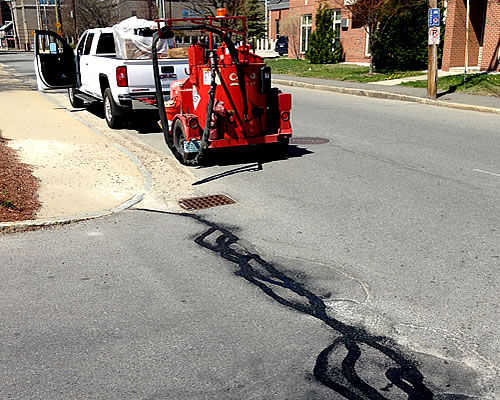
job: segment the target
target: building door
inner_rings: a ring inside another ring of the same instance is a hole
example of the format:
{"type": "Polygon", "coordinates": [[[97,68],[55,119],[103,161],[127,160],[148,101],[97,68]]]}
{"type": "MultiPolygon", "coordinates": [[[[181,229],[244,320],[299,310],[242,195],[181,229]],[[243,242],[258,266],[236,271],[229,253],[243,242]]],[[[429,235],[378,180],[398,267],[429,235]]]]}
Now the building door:
{"type": "Polygon", "coordinates": [[[478,66],[480,66],[482,62],[483,50],[485,32],[486,18],[488,4],[488,0],[480,0],[478,1],[478,5],[480,8],[480,13],[479,11],[480,17],[480,30],[478,39],[479,43],[478,66]]]}

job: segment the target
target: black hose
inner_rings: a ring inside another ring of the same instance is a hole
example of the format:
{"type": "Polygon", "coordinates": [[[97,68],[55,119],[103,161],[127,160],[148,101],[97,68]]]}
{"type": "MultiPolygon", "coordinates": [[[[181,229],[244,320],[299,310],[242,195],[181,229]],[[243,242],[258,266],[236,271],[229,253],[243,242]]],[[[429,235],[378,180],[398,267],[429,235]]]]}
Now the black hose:
{"type": "Polygon", "coordinates": [[[156,94],[157,106],[159,110],[160,119],[162,124],[162,128],[166,142],[171,144],[171,140],[169,130],[169,126],[165,110],[165,109],[161,80],[159,72],[159,68],[157,52],[157,43],[160,38],[159,32],[155,32],[153,35],[152,46],[152,57],[153,71],[155,84],[156,94]]]}
{"type": "Polygon", "coordinates": [[[221,36],[229,51],[233,61],[234,61],[237,72],[238,80],[242,97],[243,103],[243,116],[245,121],[248,121],[248,105],[246,87],[243,70],[238,58],[238,53],[233,42],[225,34],[221,36]]]}
{"type": "Polygon", "coordinates": [[[236,107],[233,100],[231,95],[224,80],[218,67],[216,65],[216,70],[220,80],[222,86],[225,93],[229,101],[231,106],[235,112],[234,114],[245,136],[245,128],[240,116],[236,111],[236,107]]]}
{"type": "Polygon", "coordinates": [[[209,58],[210,62],[211,76],[211,85],[209,93],[209,98],[206,111],[206,118],[205,125],[200,144],[200,150],[197,155],[196,160],[197,161],[202,158],[204,153],[208,147],[208,139],[210,132],[211,119],[212,119],[214,104],[216,89],[217,85],[216,80],[216,71],[217,67],[216,63],[215,50],[211,50],[209,58]]]}

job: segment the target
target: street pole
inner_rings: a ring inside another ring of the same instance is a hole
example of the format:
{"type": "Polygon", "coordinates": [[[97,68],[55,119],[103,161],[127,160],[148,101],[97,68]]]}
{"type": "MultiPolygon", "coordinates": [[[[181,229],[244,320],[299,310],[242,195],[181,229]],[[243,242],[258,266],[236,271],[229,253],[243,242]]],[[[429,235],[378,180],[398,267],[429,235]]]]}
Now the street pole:
{"type": "Polygon", "coordinates": [[[25,49],[26,51],[30,51],[30,45],[29,34],[27,26],[25,8],[24,0],[21,0],[21,13],[23,21],[24,39],[25,45],[24,43],[25,49]]]}
{"type": "MultiPolygon", "coordinates": [[[[438,78],[437,59],[437,44],[428,43],[428,75],[427,96],[432,99],[437,99],[437,82],[438,78]]],[[[429,0],[428,2],[429,8],[437,8],[437,0],[429,0]]]]}
{"type": "Polygon", "coordinates": [[[41,16],[39,0],[35,0],[36,9],[37,17],[38,28],[40,31],[41,27],[41,16]]]}
{"type": "Polygon", "coordinates": [[[59,1],[57,0],[55,0],[55,8],[56,26],[56,31],[58,35],[62,36],[62,25],[60,15],[60,10],[59,1]]]}
{"type": "Polygon", "coordinates": [[[72,0],[72,6],[73,20],[74,38],[74,43],[76,43],[78,39],[77,24],[76,2],[76,0],[72,0]]]}

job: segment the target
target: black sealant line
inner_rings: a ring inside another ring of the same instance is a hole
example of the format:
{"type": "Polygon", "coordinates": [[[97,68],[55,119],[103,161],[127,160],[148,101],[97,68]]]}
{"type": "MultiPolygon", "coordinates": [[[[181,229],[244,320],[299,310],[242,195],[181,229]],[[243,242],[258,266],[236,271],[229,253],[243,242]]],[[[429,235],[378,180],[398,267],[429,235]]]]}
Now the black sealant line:
{"type": "MultiPolygon", "coordinates": [[[[362,379],[356,371],[356,364],[362,354],[361,344],[367,346],[392,360],[394,364],[385,371],[385,376],[391,383],[406,393],[408,400],[433,400],[434,393],[423,383],[424,377],[413,360],[399,350],[393,340],[387,337],[371,335],[364,329],[346,324],[328,315],[325,304],[322,299],[257,254],[249,252],[241,245],[235,246],[239,240],[231,231],[196,214],[171,212],[137,208],[133,210],[153,212],[190,218],[209,228],[193,240],[198,245],[217,254],[238,267],[235,273],[259,288],[268,296],[284,306],[319,319],[341,336],[319,354],[314,369],[314,377],[324,385],[350,400],[389,400],[381,392],[362,379]],[[330,355],[342,345],[347,351],[340,368],[331,366],[330,355]],[[284,297],[273,290],[272,285],[287,289],[306,300],[304,303],[298,303],[284,297]],[[208,236],[218,234],[214,243],[207,240],[208,236]]],[[[389,385],[384,390],[388,390],[389,385]]]]}

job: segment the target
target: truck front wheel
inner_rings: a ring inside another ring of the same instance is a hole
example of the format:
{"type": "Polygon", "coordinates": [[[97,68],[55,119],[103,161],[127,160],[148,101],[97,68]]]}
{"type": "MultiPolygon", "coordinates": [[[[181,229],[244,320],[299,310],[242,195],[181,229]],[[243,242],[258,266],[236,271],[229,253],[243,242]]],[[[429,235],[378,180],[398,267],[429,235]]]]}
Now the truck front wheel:
{"type": "Polygon", "coordinates": [[[112,129],[117,129],[122,127],[123,123],[122,115],[123,115],[119,105],[114,102],[110,88],[106,88],[103,95],[104,105],[104,112],[106,121],[108,126],[112,129]]]}

